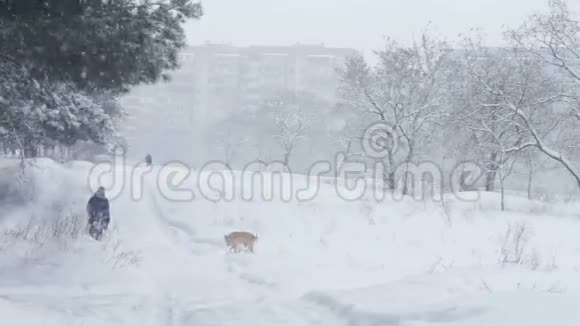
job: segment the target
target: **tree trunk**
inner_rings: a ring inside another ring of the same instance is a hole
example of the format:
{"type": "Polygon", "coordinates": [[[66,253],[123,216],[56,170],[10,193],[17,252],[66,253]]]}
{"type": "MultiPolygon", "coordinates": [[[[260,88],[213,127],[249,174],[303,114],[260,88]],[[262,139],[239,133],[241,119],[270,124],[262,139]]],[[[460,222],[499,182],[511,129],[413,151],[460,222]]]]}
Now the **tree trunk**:
{"type": "Polygon", "coordinates": [[[528,181],[527,192],[528,200],[531,200],[532,198],[532,186],[534,170],[533,162],[533,158],[531,157],[530,156],[529,165],[529,170],[528,181]]]}
{"type": "Polygon", "coordinates": [[[502,168],[500,166],[499,173],[500,188],[501,194],[501,211],[504,211],[505,209],[505,201],[504,182],[504,177],[502,172],[502,168]]]}
{"type": "Polygon", "coordinates": [[[408,174],[409,173],[405,172],[403,178],[403,186],[402,195],[404,196],[408,194],[408,183],[407,185],[408,179],[408,174]]]}
{"type": "Polygon", "coordinates": [[[24,146],[23,150],[24,152],[24,156],[27,158],[34,158],[38,156],[38,148],[34,145],[29,143],[25,143],[24,146]]]}
{"type": "Polygon", "coordinates": [[[409,161],[408,161],[404,164],[406,165],[405,170],[405,172],[403,176],[403,188],[402,193],[405,197],[406,194],[407,196],[409,192],[408,181],[408,175],[409,161]]]}
{"type": "Polygon", "coordinates": [[[485,190],[488,192],[493,192],[495,189],[495,180],[497,175],[497,171],[495,170],[488,170],[486,174],[485,190]]]}
{"type": "Polygon", "coordinates": [[[289,162],[291,154],[292,153],[288,151],[284,153],[283,160],[283,164],[285,168],[286,166],[286,169],[289,169],[289,162]]]}
{"type": "Polygon", "coordinates": [[[466,183],[466,179],[469,174],[469,172],[467,172],[463,171],[460,176],[459,183],[459,190],[457,191],[461,192],[470,191],[470,189],[468,189],[468,187],[466,183]]]}
{"type": "MultiPolygon", "coordinates": [[[[414,156],[414,142],[412,142],[407,136],[406,138],[408,147],[408,151],[407,155],[405,159],[405,172],[403,178],[403,195],[407,195],[409,192],[408,179],[409,166],[414,156]]],[[[417,191],[414,188],[413,191],[417,191]]]]}
{"type": "Polygon", "coordinates": [[[498,153],[492,153],[490,158],[490,162],[493,162],[487,164],[486,180],[485,185],[485,190],[489,192],[493,192],[495,189],[495,182],[497,175],[498,170],[498,166],[497,161],[498,153]]]}
{"type": "Polygon", "coordinates": [[[386,184],[386,188],[392,192],[394,192],[395,188],[395,175],[394,171],[384,171],[383,174],[383,182],[385,186],[386,184]]]}

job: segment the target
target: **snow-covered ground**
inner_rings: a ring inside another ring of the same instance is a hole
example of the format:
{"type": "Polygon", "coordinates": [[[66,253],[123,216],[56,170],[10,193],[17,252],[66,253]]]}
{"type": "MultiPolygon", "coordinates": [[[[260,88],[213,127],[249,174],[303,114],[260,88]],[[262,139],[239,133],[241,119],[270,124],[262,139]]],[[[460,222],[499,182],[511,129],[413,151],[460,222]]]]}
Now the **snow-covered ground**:
{"type": "MultiPolygon", "coordinates": [[[[389,199],[378,202],[370,198],[350,202],[339,198],[333,186],[324,183],[315,199],[306,202],[256,199],[215,202],[198,195],[193,201],[170,201],[158,187],[157,168],[144,176],[142,199],[135,199],[129,186],[111,201],[112,223],[110,232],[102,243],[94,241],[84,231],[84,207],[90,193],[88,178],[92,165],[83,161],[63,164],[41,159],[36,161],[25,183],[17,183],[18,168],[13,160],[0,163],[0,180],[4,193],[21,200],[9,207],[4,201],[0,223],[0,315],[5,325],[194,325],[199,326],[256,325],[459,325],[510,326],[579,325],[580,315],[577,305],[580,299],[580,204],[531,202],[515,196],[507,197],[507,212],[499,211],[499,198],[493,194],[469,194],[478,200],[463,201],[449,195],[444,203],[389,199]],[[222,236],[234,230],[245,230],[258,234],[255,254],[227,252],[222,236]]],[[[191,186],[201,183],[193,176],[187,180],[191,186]]],[[[132,168],[124,167],[128,179],[132,168]]]]}

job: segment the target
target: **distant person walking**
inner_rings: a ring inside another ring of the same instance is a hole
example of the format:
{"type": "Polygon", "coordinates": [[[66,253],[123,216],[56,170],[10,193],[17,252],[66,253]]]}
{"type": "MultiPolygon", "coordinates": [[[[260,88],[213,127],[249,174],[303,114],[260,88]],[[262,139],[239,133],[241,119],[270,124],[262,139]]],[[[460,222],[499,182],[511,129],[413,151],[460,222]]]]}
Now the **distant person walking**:
{"type": "Polygon", "coordinates": [[[145,163],[146,161],[147,166],[151,166],[152,164],[152,158],[150,154],[147,154],[145,158],[145,163]]]}
{"type": "Polygon", "coordinates": [[[107,229],[110,222],[110,217],[109,202],[105,195],[105,191],[104,187],[99,187],[98,189],[89,200],[87,204],[87,213],[89,217],[89,234],[96,240],[100,240],[102,236],[102,232],[107,229]]]}

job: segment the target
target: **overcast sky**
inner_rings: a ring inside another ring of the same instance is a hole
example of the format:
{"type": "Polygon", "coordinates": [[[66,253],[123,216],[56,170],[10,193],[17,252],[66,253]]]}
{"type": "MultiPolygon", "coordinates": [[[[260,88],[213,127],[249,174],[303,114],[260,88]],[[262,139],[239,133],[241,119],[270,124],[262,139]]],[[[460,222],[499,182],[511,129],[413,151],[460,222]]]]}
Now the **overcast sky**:
{"type": "MultiPolygon", "coordinates": [[[[385,36],[389,36],[401,42],[406,42],[419,35],[430,21],[439,35],[450,41],[455,40],[459,33],[463,33],[474,27],[482,27],[487,35],[488,45],[500,45],[503,26],[516,26],[529,14],[547,9],[547,0],[243,0],[201,0],[206,14],[199,20],[187,24],[188,42],[193,45],[210,41],[216,43],[231,43],[235,45],[288,45],[296,43],[323,43],[328,46],[350,47],[365,51],[368,55],[370,50],[382,47],[385,36]]],[[[568,0],[572,9],[580,12],[580,0],[568,0]]]]}

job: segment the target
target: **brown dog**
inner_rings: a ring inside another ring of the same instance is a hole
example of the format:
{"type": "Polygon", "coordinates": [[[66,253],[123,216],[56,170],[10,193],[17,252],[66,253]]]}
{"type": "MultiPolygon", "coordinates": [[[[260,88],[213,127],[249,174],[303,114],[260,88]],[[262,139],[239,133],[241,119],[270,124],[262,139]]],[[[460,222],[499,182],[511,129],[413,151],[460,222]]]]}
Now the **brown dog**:
{"type": "Polygon", "coordinates": [[[254,245],[258,237],[255,235],[248,232],[236,231],[224,236],[225,241],[230,251],[239,252],[239,247],[242,245],[246,247],[249,251],[253,253],[254,245]]]}

